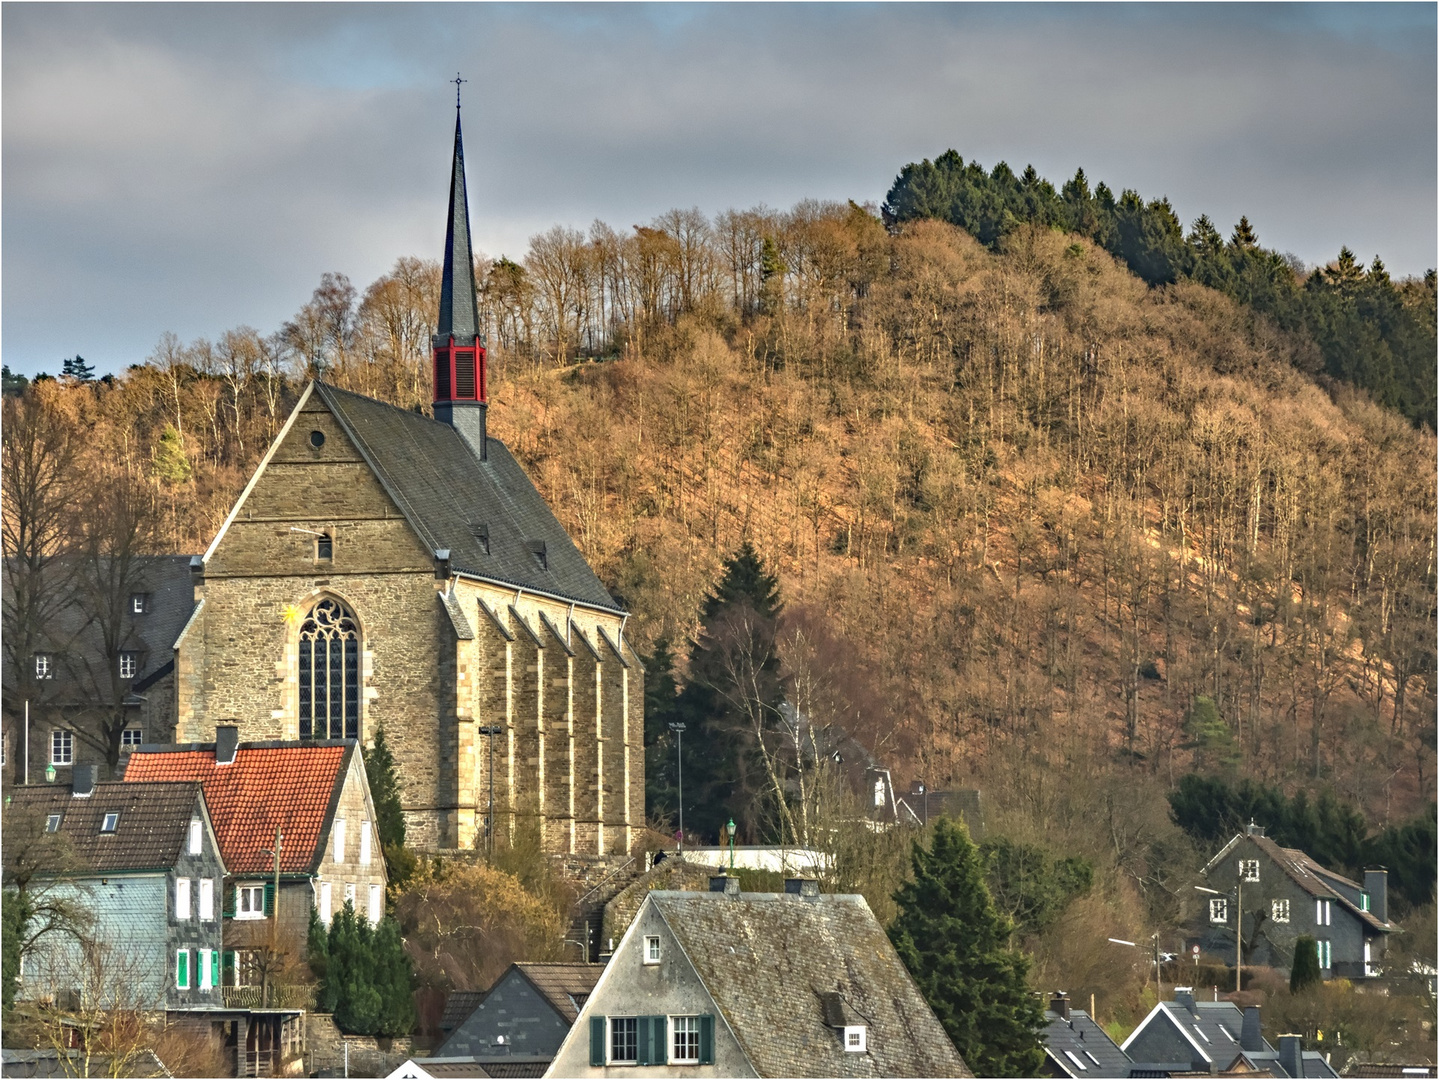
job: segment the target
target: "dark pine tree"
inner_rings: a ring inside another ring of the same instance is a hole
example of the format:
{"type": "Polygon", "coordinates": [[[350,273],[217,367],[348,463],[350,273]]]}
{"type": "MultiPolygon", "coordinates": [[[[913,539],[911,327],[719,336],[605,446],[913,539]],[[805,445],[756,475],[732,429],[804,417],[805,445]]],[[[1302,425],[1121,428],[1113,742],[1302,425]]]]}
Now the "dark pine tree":
{"type": "Polygon", "coordinates": [[[1290,990],[1293,994],[1300,993],[1321,982],[1321,977],[1316,940],[1309,936],[1301,936],[1296,939],[1293,964],[1291,969],[1290,990]]]}
{"type": "Polygon", "coordinates": [[[416,865],[415,857],[406,847],[406,829],[400,794],[400,787],[393,756],[387,744],[384,728],[381,724],[375,731],[373,746],[363,751],[366,772],[376,812],[376,828],[391,884],[400,886],[410,876],[416,865]]]}
{"type": "Polygon", "coordinates": [[[394,920],[387,918],[373,929],[366,918],[356,916],[353,905],[347,902],[334,917],[328,932],[313,913],[309,933],[309,957],[311,968],[320,980],[319,1007],[332,1013],[337,1027],[349,1034],[393,1036],[408,1034],[414,1027],[413,970],[394,920]]]}
{"type": "Polygon", "coordinates": [[[1026,985],[1029,957],[1007,945],[1013,924],[996,909],[985,882],[986,863],[963,826],[942,818],[936,822],[930,849],[913,844],[913,878],[894,894],[900,911],[889,931],[894,947],[965,1061],[976,1076],[1035,1076],[1044,1058],[1039,1036],[1044,1022],[1041,1004],[1026,985]]]}
{"type": "Polygon", "coordinates": [[[653,821],[677,821],[677,790],[674,739],[668,725],[681,719],[673,670],[673,654],[668,640],[662,637],[657,641],[651,654],[643,658],[645,673],[645,726],[646,814],[653,821]]]}
{"type": "Polygon", "coordinates": [[[94,377],[94,367],[85,361],[83,357],[77,354],[73,357],[64,358],[62,369],[62,374],[83,383],[93,381],[94,377]]]}

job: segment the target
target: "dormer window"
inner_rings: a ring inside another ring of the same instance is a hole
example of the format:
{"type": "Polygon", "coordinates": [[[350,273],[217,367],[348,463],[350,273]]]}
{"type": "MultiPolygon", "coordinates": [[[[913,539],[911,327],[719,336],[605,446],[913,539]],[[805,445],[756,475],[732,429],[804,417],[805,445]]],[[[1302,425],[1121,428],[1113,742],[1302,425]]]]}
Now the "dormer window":
{"type": "Polygon", "coordinates": [[[50,653],[35,653],[34,658],[34,671],[36,680],[48,680],[54,678],[54,655],[50,653]]]}
{"type": "Polygon", "coordinates": [[[540,569],[547,570],[548,568],[546,543],[542,540],[533,540],[528,543],[529,549],[537,562],[540,569]]]}
{"type": "Polygon", "coordinates": [[[140,653],[136,651],[122,651],[118,658],[118,670],[120,679],[134,679],[137,675],[140,664],[140,653]]]}
{"type": "Polygon", "coordinates": [[[863,1025],[847,1025],[842,1029],[844,1048],[845,1052],[862,1053],[867,1052],[867,1027],[863,1025]]]}
{"type": "Polygon", "coordinates": [[[117,829],[119,814],[118,812],[109,812],[104,815],[100,830],[101,833],[114,833],[117,829]]]}
{"type": "Polygon", "coordinates": [[[333,558],[333,537],[329,534],[322,534],[316,538],[316,561],[331,561],[333,558]]]}
{"type": "Polygon", "coordinates": [[[149,594],[143,593],[133,593],[130,597],[130,610],[131,614],[136,615],[145,614],[149,609],[150,600],[149,594]]]}
{"type": "Polygon", "coordinates": [[[491,554],[489,532],[487,524],[471,524],[471,530],[472,534],[483,553],[487,555],[491,554]]]}

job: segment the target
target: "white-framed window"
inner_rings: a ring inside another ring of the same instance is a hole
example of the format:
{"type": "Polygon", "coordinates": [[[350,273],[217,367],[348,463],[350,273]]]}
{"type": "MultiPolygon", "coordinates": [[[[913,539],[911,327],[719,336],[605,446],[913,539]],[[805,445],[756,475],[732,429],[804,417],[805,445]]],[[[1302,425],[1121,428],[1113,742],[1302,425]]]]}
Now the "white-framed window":
{"type": "Polygon", "coordinates": [[[1372,955],[1372,942],[1366,939],[1363,944],[1363,954],[1364,974],[1367,976],[1378,976],[1380,972],[1373,962],[1372,955]]]}
{"type": "Polygon", "coordinates": [[[1276,899],[1271,901],[1271,917],[1274,922],[1279,923],[1288,923],[1290,920],[1290,901],[1287,899],[1276,899]]]}
{"type": "Polygon", "coordinates": [[[1318,955],[1319,965],[1322,970],[1329,970],[1332,966],[1332,944],[1330,940],[1326,939],[1321,939],[1316,942],[1318,955]]]}
{"type": "Polygon", "coordinates": [[[356,883],[347,881],[344,885],[344,902],[349,905],[353,912],[356,908],[356,883]]]}
{"type": "Polygon", "coordinates": [[[130,610],[132,614],[144,614],[148,609],[148,594],[142,593],[133,593],[130,597],[130,610]]]}
{"type": "Polygon", "coordinates": [[[134,679],[139,671],[140,653],[133,651],[124,651],[119,654],[118,660],[119,674],[120,679],[134,679]]]}
{"type": "Polygon", "coordinates": [[[658,964],[661,959],[661,945],[659,936],[645,936],[644,941],[643,964],[648,965],[658,964]]]}
{"type": "MultiPolygon", "coordinates": [[[[846,1025],[842,1031],[844,1051],[854,1053],[863,1053],[867,1051],[867,1027],[863,1025],[846,1025]]],[[[1083,1063],[1079,1062],[1079,1068],[1084,1069],[1083,1063]]]]}
{"type": "MultiPolygon", "coordinates": [[[[1367,891],[1360,894],[1360,910],[1367,912],[1371,910],[1370,905],[1370,895],[1367,891]]],[[[0,764],[4,764],[1,760],[0,764]]]]}
{"type": "Polygon", "coordinates": [[[1315,916],[1315,926],[1328,926],[1332,924],[1332,901],[1325,899],[1316,899],[1315,916]]]}
{"type": "Polygon", "coordinates": [[[175,919],[180,920],[189,920],[191,916],[191,897],[190,878],[176,878],[175,899],[175,919]]]}
{"type": "Polygon", "coordinates": [[[199,917],[201,921],[214,921],[214,890],[215,884],[213,879],[205,878],[199,880],[199,917]]]}
{"type": "Polygon", "coordinates": [[[193,856],[202,854],[203,835],[202,822],[198,819],[193,819],[189,822],[188,841],[188,853],[193,856]]]}
{"type": "Polygon", "coordinates": [[[670,1062],[677,1064],[694,1064],[700,1061],[700,1021],[698,1016],[675,1016],[669,1019],[672,1033],[670,1062]]]}
{"type": "Polygon", "coordinates": [[[362,820],[360,826],[359,863],[368,866],[371,862],[371,826],[369,820],[362,820]]]}
{"type": "Polygon", "coordinates": [[[877,779],[874,783],[874,806],[878,808],[885,806],[884,791],[884,784],[882,779],[877,779]]]}
{"type": "Polygon", "coordinates": [[[235,919],[261,919],[265,917],[264,892],[264,885],[238,885],[236,890],[235,919]]]}
{"type": "Polygon", "coordinates": [[[36,680],[49,680],[54,678],[55,663],[53,653],[35,653],[34,658],[34,672],[36,680]]]}
{"type": "Polygon", "coordinates": [[[609,1027],[609,1064],[636,1064],[638,1059],[638,1017],[610,1017],[608,1021],[609,1027]]]}
{"type": "Polygon", "coordinates": [[[1227,898],[1211,898],[1209,901],[1209,921],[1212,923],[1227,923],[1227,898]]]}
{"type": "Polygon", "coordinates": [[[176,955],[176,988],[181,989],[187,989],[190,985],[190,949],[178,949],[176,955]]]}
{"type": "Polygon", "coordinates": [[[49,833],[53,833],[59,830],[62,820],[62,814],[48,814],[46,824],[45,831],[49,833]]]}
{"type": "Polygon", "coordinates": [[[323,880],[320,884],[319,897],[319,918],[324,925],[328,926],[331,920],[332,904],[332,883],[323,880]]]}
{"type": "Polygon", "coordinates": [[[215,967],[214,963],[215,951],[210,949],[200,949],[199,954],[199,990],[208,992],[215,984],[215,967]]]}
{"type": "Polygon", "coordinates": [[[127,728],[122,731],[121,740],[121,753],[128,753],[138,749],[143,744],[143,731],[139,728],[127,728]]]}
{"type": "Polygon", "coordinates": [[[1255,859],[1241,859],[1239,862],[1240,879],[1247,882],[1258,882],[1260,879],[1259,866],[1259,860],[1255,859]]]}
{"type": "Polygon", "coordinates": [[[51,734],[51,752],[50,763],[54,765],[72,765],[74,737],[72,732],[65,730],[53,730],[51,734]]]}
{"type": "Polygon", "coordinates": [[[381,885],[371,883],[368,888],[368,919],[372,926],[378,926],[383,914],[383,893],[381,885]]]}
{"type": "MultiPolygon", "coordinates": [[[[1081,1070],[1087,1071],[1088,1067],[1073,1051],[1065,1050],[1064,1053],[1077,1068],[1081,1070]]],[[[847,1051],[850,1047],[846,1045],[847,1051]]]]}
{"type": "Polygon", "coordinates": [[[338,864],[344,863],[345,854],[345,838],[346,822],[344,818],[337,818],[334,823],[333,830],[333,861],[338,864]]]}
{"type": "Polygon", "coordinates": [[[101,833],[114,833],[118,826],[119,812],[108,812],[104,814],[100,830],[101,833]]]}

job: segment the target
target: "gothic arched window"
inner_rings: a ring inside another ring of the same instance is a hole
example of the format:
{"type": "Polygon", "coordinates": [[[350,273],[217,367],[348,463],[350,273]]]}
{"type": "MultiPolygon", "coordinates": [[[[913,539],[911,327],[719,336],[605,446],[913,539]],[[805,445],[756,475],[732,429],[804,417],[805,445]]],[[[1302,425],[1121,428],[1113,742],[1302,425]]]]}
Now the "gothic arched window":
{"type": "Polygon", "coordinates": [[[358,739],[360,698],[359,659],[359,631],[352,613],[336,600],[327,597],[315,604],[301,626],[299,637],[299,734],[301,739],[358,739]]]}

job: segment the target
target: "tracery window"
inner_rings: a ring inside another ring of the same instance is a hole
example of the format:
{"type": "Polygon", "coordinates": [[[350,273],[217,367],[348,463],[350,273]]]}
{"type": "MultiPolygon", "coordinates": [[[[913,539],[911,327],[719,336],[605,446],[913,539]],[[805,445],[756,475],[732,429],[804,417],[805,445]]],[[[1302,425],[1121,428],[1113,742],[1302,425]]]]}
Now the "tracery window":
{"type": "Polygon", "coordinates": [[[335,599],[325,598],[316,603],[301,626],[299,637],[299,734],[302,739],[358,739],[360,698],[359,671],[359,631],[352,613],[335,599]]]}

